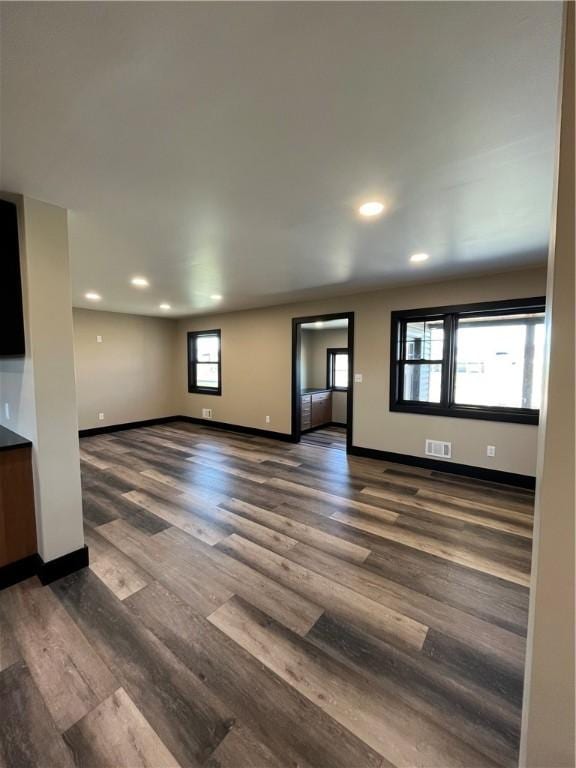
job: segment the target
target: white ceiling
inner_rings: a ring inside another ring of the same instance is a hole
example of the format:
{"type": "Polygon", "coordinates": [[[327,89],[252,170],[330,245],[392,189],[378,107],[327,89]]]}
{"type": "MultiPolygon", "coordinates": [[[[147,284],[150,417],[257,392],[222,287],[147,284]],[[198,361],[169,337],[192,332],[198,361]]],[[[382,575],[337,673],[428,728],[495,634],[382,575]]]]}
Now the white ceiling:
{"type": "Polygon", "coordinates": [[[561,13],[560,2],[460,3],[93,3],[9,2],[2,6],[2,187],[69,208],[74,305],[156,315],[160,301],[170,302],[174,315],[271,304],[293,299],[351,292],[386,284],[540,263],[545,257],[550,216],[561,13]],[[371,198],[385,201],[388,213],[377,221],[358,221],[356,205],[371,198]],[[149,277],[151,288],[139,291],[128,283],[135,273],[149,277]],[[407,258],[417,250],[431,255],[427,264],[413,265],[407,258]],[[100,292],[104,299],[96,306],[82,298],[87,289],[100,292]],[[209,298],[212,293],[224,295],[220,304],[209,298]]]}

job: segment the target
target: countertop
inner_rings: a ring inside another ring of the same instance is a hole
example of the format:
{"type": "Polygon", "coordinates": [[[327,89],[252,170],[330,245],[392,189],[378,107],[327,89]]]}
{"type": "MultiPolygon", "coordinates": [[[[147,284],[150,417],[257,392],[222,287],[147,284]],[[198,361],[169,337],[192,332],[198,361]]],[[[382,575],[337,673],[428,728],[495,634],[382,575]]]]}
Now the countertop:
{"type": "Polygon", "coordinates": [[[329,392],[332,390],[329,388],[303,388],[305,389],[301,389],[300,395],[306,395],[323,392],[329,392]]]}
{"type": "Polygon", "coordinates": [[[14,432],[4,427],[0,427],[0,451],[4,451],[26,447],[32,445],[31,441],[20,436],[14,432]]]}

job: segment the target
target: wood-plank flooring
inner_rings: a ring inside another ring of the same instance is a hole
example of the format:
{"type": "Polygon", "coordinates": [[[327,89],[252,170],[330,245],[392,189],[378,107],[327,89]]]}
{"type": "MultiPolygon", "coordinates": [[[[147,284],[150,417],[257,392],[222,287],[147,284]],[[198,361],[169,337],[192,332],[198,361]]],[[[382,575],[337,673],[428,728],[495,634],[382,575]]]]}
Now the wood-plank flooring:
{"type": "Polygon", "coordinates": [[[158,768],[388,768],[491,768],[517,765],[530,568],[533,497],[528,491],[346,455],[310,439],[294,445],[179,423],[82,439],[81,444],[86,537],[91,553],[90,567],[43,588],[34,579],[0,592],[0,765],[4,768],[59,768],[63,767],[158,768]]]}
{"type": "Polygon", "coordinates": [[[301,442],[305,445],[311,445],[323,448],[329,448],[346,451],[346,427],[342,426],[333,425],[303,433],[301,436],[301,442]]]}

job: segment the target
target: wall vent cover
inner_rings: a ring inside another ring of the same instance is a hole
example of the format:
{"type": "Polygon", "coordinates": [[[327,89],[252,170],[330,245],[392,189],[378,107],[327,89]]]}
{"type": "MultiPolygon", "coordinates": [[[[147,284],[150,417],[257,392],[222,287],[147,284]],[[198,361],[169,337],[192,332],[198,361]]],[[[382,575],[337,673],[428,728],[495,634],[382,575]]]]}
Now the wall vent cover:
{"type": "Polygon", "coordinates": [[[426,456],[427,455],[443,458],[451,458],[451,453],[452,445],[450,442],[446,442],[427,439],[426,438],[425,449],[426,456]]]}

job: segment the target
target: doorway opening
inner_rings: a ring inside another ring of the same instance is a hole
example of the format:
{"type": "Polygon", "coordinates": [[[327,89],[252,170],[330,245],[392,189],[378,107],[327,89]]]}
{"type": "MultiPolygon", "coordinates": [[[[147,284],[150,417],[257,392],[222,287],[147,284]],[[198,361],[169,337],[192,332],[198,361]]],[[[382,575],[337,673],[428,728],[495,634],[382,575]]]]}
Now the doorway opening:
{"type": "Polygon", "coordinates": [[[350,451],[353,444],[353,405],[354,313],[349,312],[294,318],[292,326],[292,438],[294,442],[305,442],[312,445],[350,451]]]}

